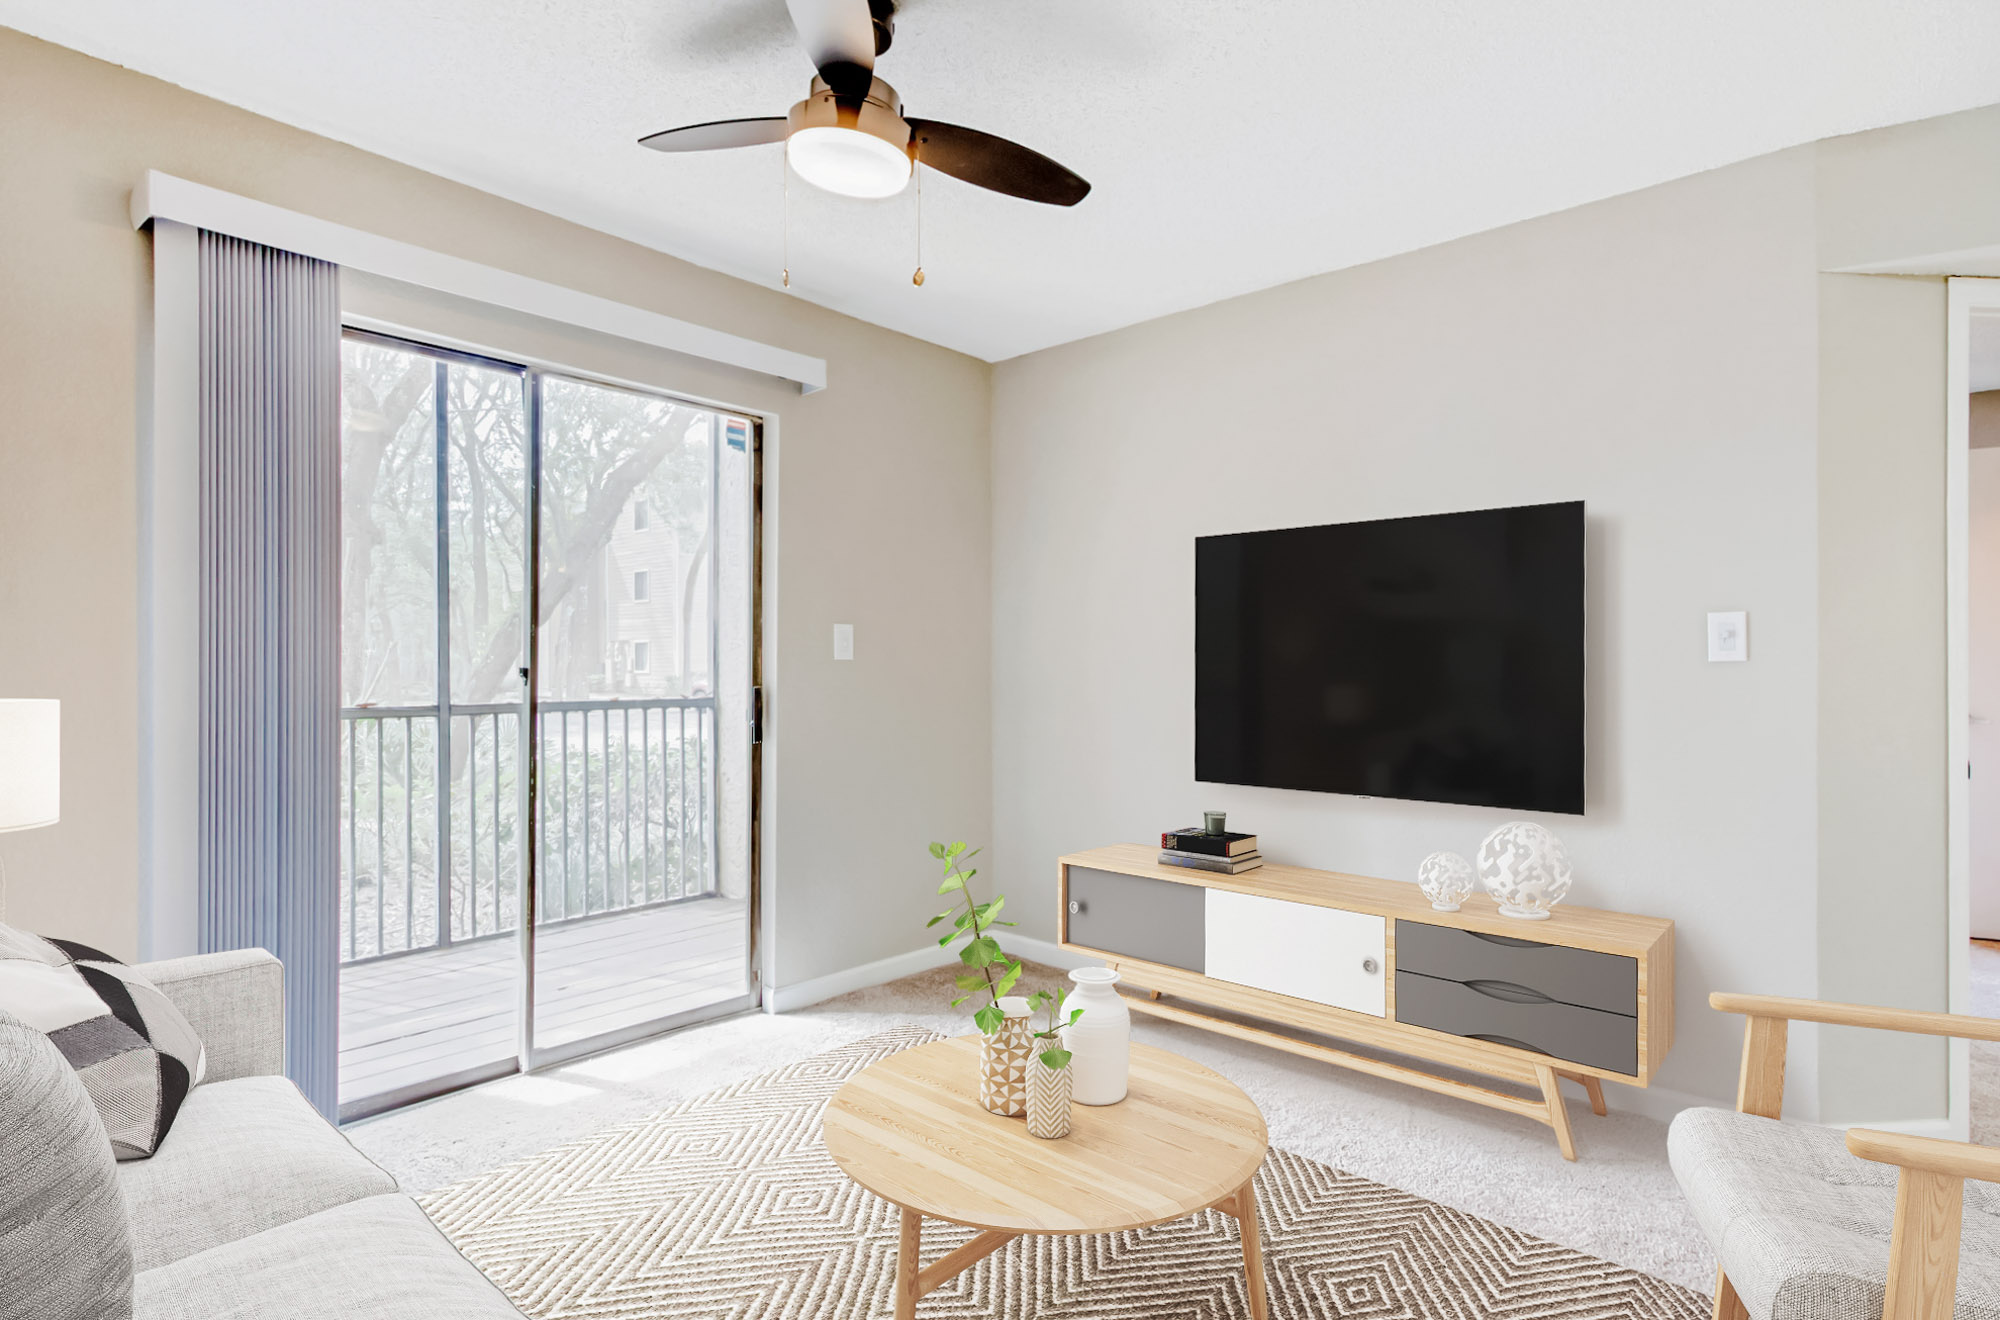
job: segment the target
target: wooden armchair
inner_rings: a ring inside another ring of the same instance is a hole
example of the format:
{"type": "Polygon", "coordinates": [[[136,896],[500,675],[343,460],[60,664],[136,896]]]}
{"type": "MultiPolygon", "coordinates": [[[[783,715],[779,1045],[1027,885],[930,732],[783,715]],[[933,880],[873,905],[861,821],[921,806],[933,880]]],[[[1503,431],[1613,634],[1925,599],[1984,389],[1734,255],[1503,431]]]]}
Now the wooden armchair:
{"type": "Polygon", "coordinates": [[[2000,1194],[1977,1190],[1980,1213],[1965,1224],[1966,1179],[2000,1183],[2000,1148],[1857,1128],[1842,1137],[1816,1125],[1757,1122],[1781,1117],[1788,1023],[1802,1021],[2000,1042],[2000,1020],[1777,997],[1716,993],[1709,1000],[1715,1010],[1746,1015],[1746,1029],[1736,1111],[1689,1109],[1675,1119],[1668,1143],[1674,1171],[1719,1259],[1713,1320],[1758,1320],[1939,1320],[2000,1312],[2000,1194]],[[1962,1228],[1966,1259],[1967,1305],[1958,1307],[1962,1228]],[[1892,1201],[1888,1174],[1859,1161],[1894,1167],[1892,1201]]]}

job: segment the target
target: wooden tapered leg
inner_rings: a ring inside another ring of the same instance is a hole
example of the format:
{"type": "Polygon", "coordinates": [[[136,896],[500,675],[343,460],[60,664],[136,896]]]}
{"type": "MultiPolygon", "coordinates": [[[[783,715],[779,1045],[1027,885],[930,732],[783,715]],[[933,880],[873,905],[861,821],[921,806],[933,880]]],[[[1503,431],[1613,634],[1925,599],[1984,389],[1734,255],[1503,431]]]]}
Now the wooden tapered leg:
{"type": "Polygon", "coordinates": [[[1750,1320],[1747,1309],[1740,1300],[1725,1273],[1718,1266],[1712,1310],[1712,1320],[1750,1320]]]}
{"type": "Polygon", "coordinates": [[[1555,1133],[1561,1153],[1566,1160],[1573,1162],[1577,1159],[1567,1113],[1559,1088],[1559,1082],[1554,1070],[1546,1066],[1537,1066],[1535,1070],[1547,1109],[1547,1120],[1555,1133]]]}
{"type": "Polygon", "coordinates": [[[1246,1182],[1234,1196],[1234,1208],[1238,1223],[1252,1320],[1268,1320],[1268,1305],[1262,1258],[1260,1231],[1256,1210],[1254,1182],[1246,1182]]]}
{"type": "Polygon", "coordinates": [[[1882,1320],[1950,1320],[1954,1313],[1963,1202],[1963,1178],[1909,1167],[1900,1170],[1882,1320]]]}
{"type": "Polygon", "coordinates": [[[1558,1077],[1574,1081],[1584,1088],[1589,1099],[1592,1113],[1596,1116],[1606,1116],[1608,1111],[1604,1098],[1601,1081],[1593,1075],[1558,1070],[1558,1077]]]}
{"type": "Polygon", "coordinates": [[[900,1237],[895,1290],[895,1320],[914,1320],[919,1293],[918,1284],[921,1261],[921,1215],[906,1207],[901,1209],[900,1237]]]}

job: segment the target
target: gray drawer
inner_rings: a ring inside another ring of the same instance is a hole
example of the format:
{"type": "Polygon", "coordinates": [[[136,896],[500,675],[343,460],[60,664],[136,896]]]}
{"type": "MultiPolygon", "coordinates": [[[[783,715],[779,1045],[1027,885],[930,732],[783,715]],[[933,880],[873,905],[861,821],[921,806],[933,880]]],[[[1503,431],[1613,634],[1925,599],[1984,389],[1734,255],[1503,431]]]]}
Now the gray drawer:
{"type": "Polygon", "coordinates": [[[1631,957],[1553,945],[1401,919],[1396,922],[1395,968],[1459,982],[1494,981],[1510,983],[1564,1003],[1630,1016],[1637,1015],[1637,960],[1631,957]]]}
{"type": "Polygon", "coordinates": [[[1637,1019],[1551,1000],[1519,1003],[1519,992],[1500,983],[1465,984],[1398,969],[1396,977],[1395,1019],[1400,1023],[1521,1048],[1562,1060],[1633,1076],[1637,1069],[1637,1019]]]}
{"type": "Polygon", "coordinates": [[[1206,889],[1198,886],[1073,866],[1068,871],[1069,910],[1064,916],[1066,939],[1073,944],[1200,973],[1204,971],[1206,889]]]}

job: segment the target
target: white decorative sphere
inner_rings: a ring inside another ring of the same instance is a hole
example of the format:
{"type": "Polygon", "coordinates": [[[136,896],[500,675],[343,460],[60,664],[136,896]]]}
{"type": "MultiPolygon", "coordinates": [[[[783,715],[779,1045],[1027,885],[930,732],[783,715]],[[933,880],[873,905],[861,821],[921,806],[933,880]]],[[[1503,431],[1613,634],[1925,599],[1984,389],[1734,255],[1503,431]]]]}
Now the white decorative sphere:
{"type": "Polygon", "coordinates": [[[1562,843],[1547,828],[1531,822],[1514,822],[1497,828],[1483,840],[1478,853],[1478,874],[1487,891],[1498,901],[1501,915],[1530,920],[1547,919],[1550,908],[1562,900],[1570,888],[1573,873],[1562,843]]]}
{"type": "Polygon", "coordinates": [[[1423,860],[1418,869],[1418,884],[1434,909],[1440,911],[1458,911],[1462,900],[1476,889],[1475,869],[1468,860],[1454,852],[1443,851],[1431,854],[1423,860]]]}

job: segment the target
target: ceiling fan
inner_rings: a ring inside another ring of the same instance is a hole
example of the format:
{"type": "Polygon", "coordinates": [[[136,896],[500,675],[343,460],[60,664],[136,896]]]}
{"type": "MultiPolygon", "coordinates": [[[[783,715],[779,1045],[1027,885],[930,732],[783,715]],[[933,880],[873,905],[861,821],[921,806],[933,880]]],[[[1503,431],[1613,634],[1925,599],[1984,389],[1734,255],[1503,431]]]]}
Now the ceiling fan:
{"type": "Polygon", "coordinates": [[[905,117],[897,91],[873,73],[875,58],[889,49],[893,35],[895,0],[786,0],[795,29],[818,71],[806,96],[784,116],[715,121],[669,129],[640,138],[640,144],[664,152],[706,151],[783,142],[791,168],[808,182],[832,192],[859,198],[884,198],[905,188],[917,163],[977,186],[1039,203],[1072,207],[1089,193],[1091,184],[1056,161],[1004,138],[940,121],[905,117]]]}

